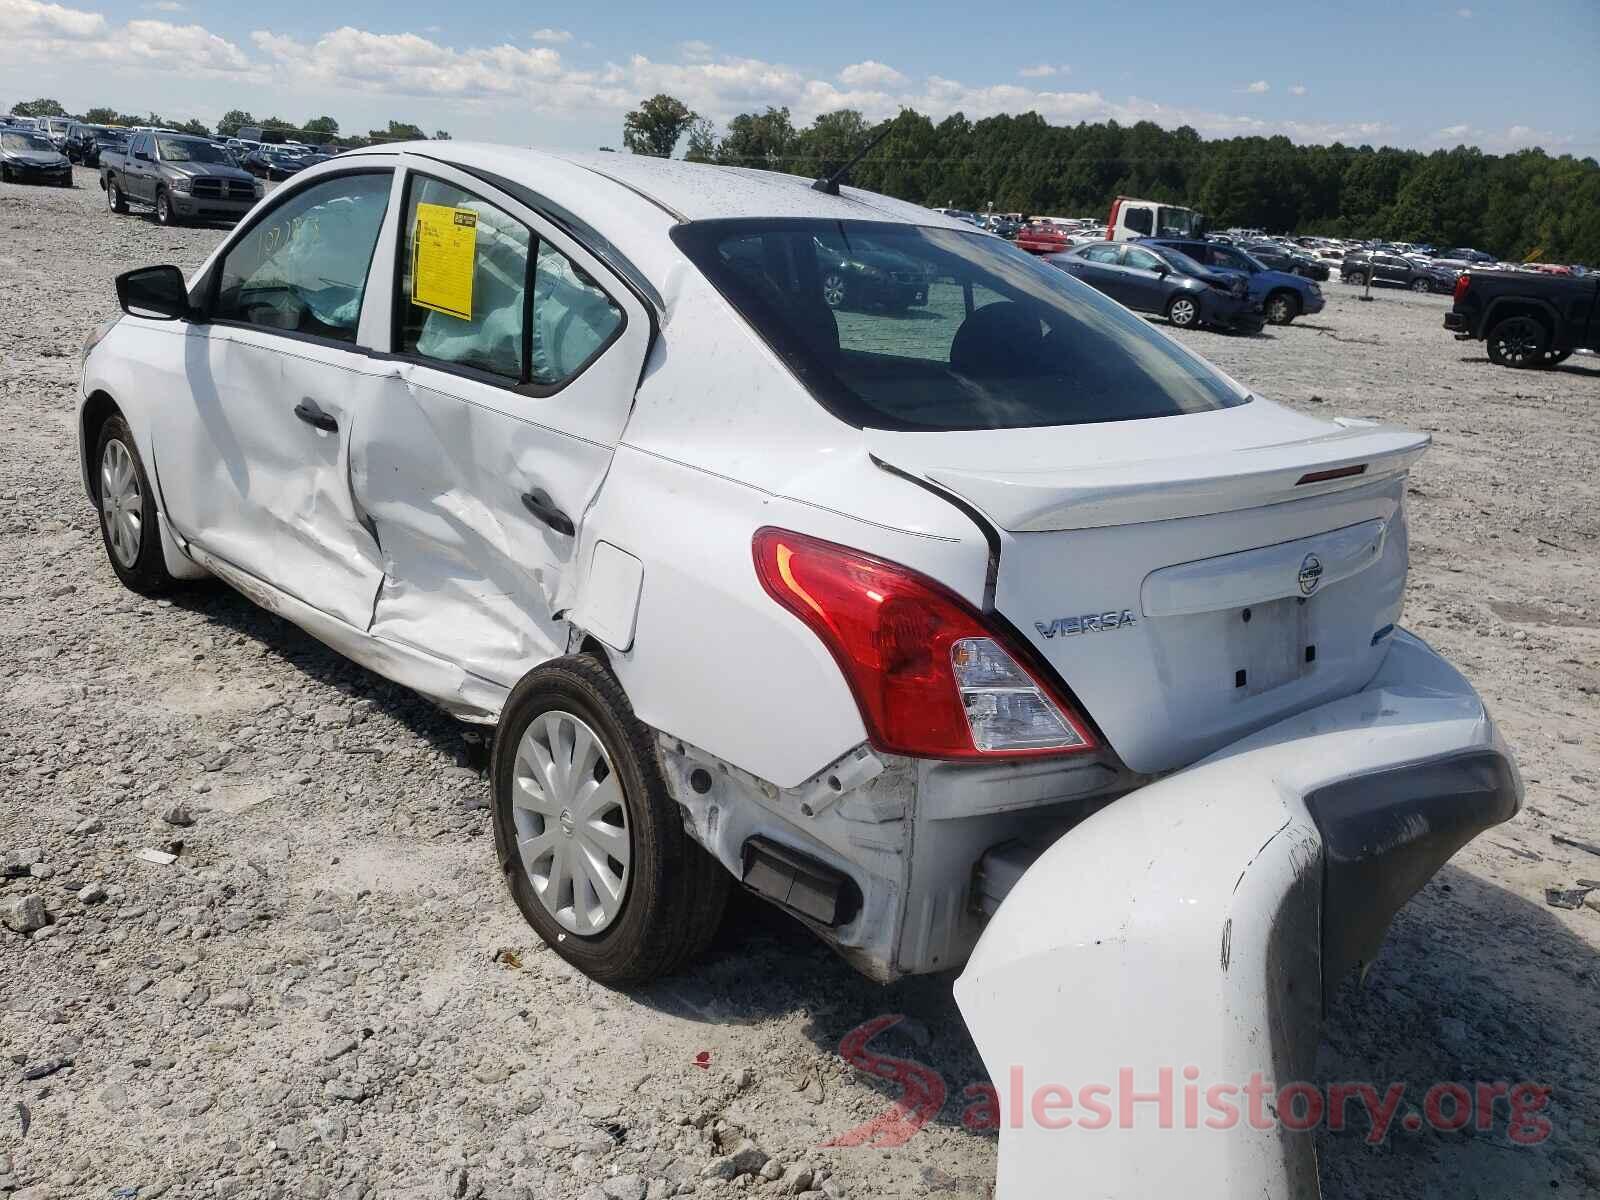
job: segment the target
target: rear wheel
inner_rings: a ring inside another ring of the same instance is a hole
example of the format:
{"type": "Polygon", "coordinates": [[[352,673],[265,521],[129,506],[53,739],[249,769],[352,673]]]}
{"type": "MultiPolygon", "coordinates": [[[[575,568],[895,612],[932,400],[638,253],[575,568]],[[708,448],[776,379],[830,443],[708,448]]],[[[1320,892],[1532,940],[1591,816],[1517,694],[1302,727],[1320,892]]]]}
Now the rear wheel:
{"type": "Polygon", "coordinates": [[[1190,297],[1181,293],[1172,298],[1167,305],[1166,316],[1171,323],[1180,328],[1189,328],[1198,324],[1199,314],[1198,304],[1190,297]]]}
{"type": "Polygon", "coordinates": [[[1268,297],[1265,307],[1265,317],[1268,322],[1275,325],[1289,325],[1300,312],[1300,305],[1298,300],[1292,293],[1281,291],[1273,293],[1268,297]]]}
{"type": "Polygon", "coordinates": [[[1431,292],[1432,288],[1430,281],[1425,278],[1420,277],[1413,280],[1410,285],[1410,290],[1415,293],[1422,294],[1431,292]]]}
{"type": "Polygon", "coordinates": [[[1551,365],[1546,358],[1549,349],[1550,335],[1544,324],[1531,316],[1519,315],[1501,320],[1491,329],[1486,340],[1488,357],[1496,364],[1514,368],[1525,368],[1551,365]]]}
{"type": "Polygon", "coordinates": [[[498,858],[514,899],[527,921],[552,949],[590,977],[611,987],[637,984],[674,971],[710,943],[730,891],[728,872],[686,834],[682,812],[666,791],[652,733],[637,720],[617,680],[591,656],[575,655],[551,661],[529,673],[512,692],[502,713],[493,754],[494,828],[498,858]]]}
{"type": "Polygon", "coordinates": [[[1366,281],[1366,277],[1364,273],[1360,271],[1354,271],[1343,275],[1344,282],[1359,287],[1364,285],[1366,281]]]}
{"type": "Polygon", "coordinates": [[[166,571],[153,492],[146,476],[130,428],[119,414],[103,423],[96,445],[94,481],[103,541],[110,564],[121,582],[132,591],[149,596],[159,595],[171,590],[177,581],[166,571]]]}
{"type": "Polygon", "coordinates": [[[115,214],[126,214],[128,210],[125,198],[116,181],[108,179],[105,183],[108,210],[115,214]]]}

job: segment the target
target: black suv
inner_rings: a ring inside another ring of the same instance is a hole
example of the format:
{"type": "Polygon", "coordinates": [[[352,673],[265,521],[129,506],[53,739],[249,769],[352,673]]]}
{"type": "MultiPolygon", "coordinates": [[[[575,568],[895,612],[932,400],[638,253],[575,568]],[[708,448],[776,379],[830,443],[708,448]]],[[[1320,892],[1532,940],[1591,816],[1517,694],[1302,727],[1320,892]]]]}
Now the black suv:
{"type": "Polygon", "coordinates": [[[1367,282],[1397,285],[1418,293],[1450,292],[1455,285],[1456,273],[1442,266],[1425,265],[1399,254],[1381,251],[1356,251],[1346,256],[1341,265],[1341,280],[1359,287],[1367,282]]]}

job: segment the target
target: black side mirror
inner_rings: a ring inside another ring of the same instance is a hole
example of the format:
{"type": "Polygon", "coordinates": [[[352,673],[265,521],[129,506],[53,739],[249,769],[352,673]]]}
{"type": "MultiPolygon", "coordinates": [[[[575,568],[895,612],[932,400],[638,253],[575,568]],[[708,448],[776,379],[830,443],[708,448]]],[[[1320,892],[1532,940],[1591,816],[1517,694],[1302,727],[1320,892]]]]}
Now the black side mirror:
{"type": "Polygon", "coordinates": [[[186,319],[192,315],[183,275],[176,266],[162,265],[136,269],[117,276],[115,283],[120,306],[128,315],[164,320],[186,319]]]}

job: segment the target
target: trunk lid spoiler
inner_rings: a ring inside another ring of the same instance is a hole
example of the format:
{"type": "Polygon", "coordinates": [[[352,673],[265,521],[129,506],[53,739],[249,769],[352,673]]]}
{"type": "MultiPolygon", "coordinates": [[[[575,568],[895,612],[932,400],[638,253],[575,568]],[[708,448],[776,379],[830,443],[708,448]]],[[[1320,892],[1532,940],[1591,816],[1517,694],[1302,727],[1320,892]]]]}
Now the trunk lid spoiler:
{"type": "Polygon", "coordinates": [[[1026,469],[975,469],[905,461],[907,455],[886,449],[884,456],[967,499],[1002,528],[1015,533],[1083,529],[1231,512],[1340,491],[1405,473],[1432,441],[1428,434],[1343,418],[1328,432],[1295,440],[1190,455],[1105,461],[1026,469]]]}

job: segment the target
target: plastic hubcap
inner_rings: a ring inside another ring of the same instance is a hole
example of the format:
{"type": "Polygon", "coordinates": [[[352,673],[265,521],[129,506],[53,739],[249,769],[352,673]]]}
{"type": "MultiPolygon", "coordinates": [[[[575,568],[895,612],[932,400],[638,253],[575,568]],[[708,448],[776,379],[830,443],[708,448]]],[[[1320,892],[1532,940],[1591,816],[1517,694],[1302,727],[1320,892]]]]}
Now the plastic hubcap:
{"type": "Polygon", "coordinates": [[[613,923],[621,909],[630,880],[631,835],[621,783],[598,736],[584,721],[568,712],[554,710],[535,717],[519,741],[513,772],[511,802],[520,865],[544,909],[567,931],[582,935],[597,935],[613,923]]]}
{"type": "Polygon", "coordinates": [[[102,455],[100,489],[103,518],[112,551],[118,563],[127,570],[132,568],[140,553],[142,534],[142,494],[131,454],[120,440],[110,440],[102,455]]]}

